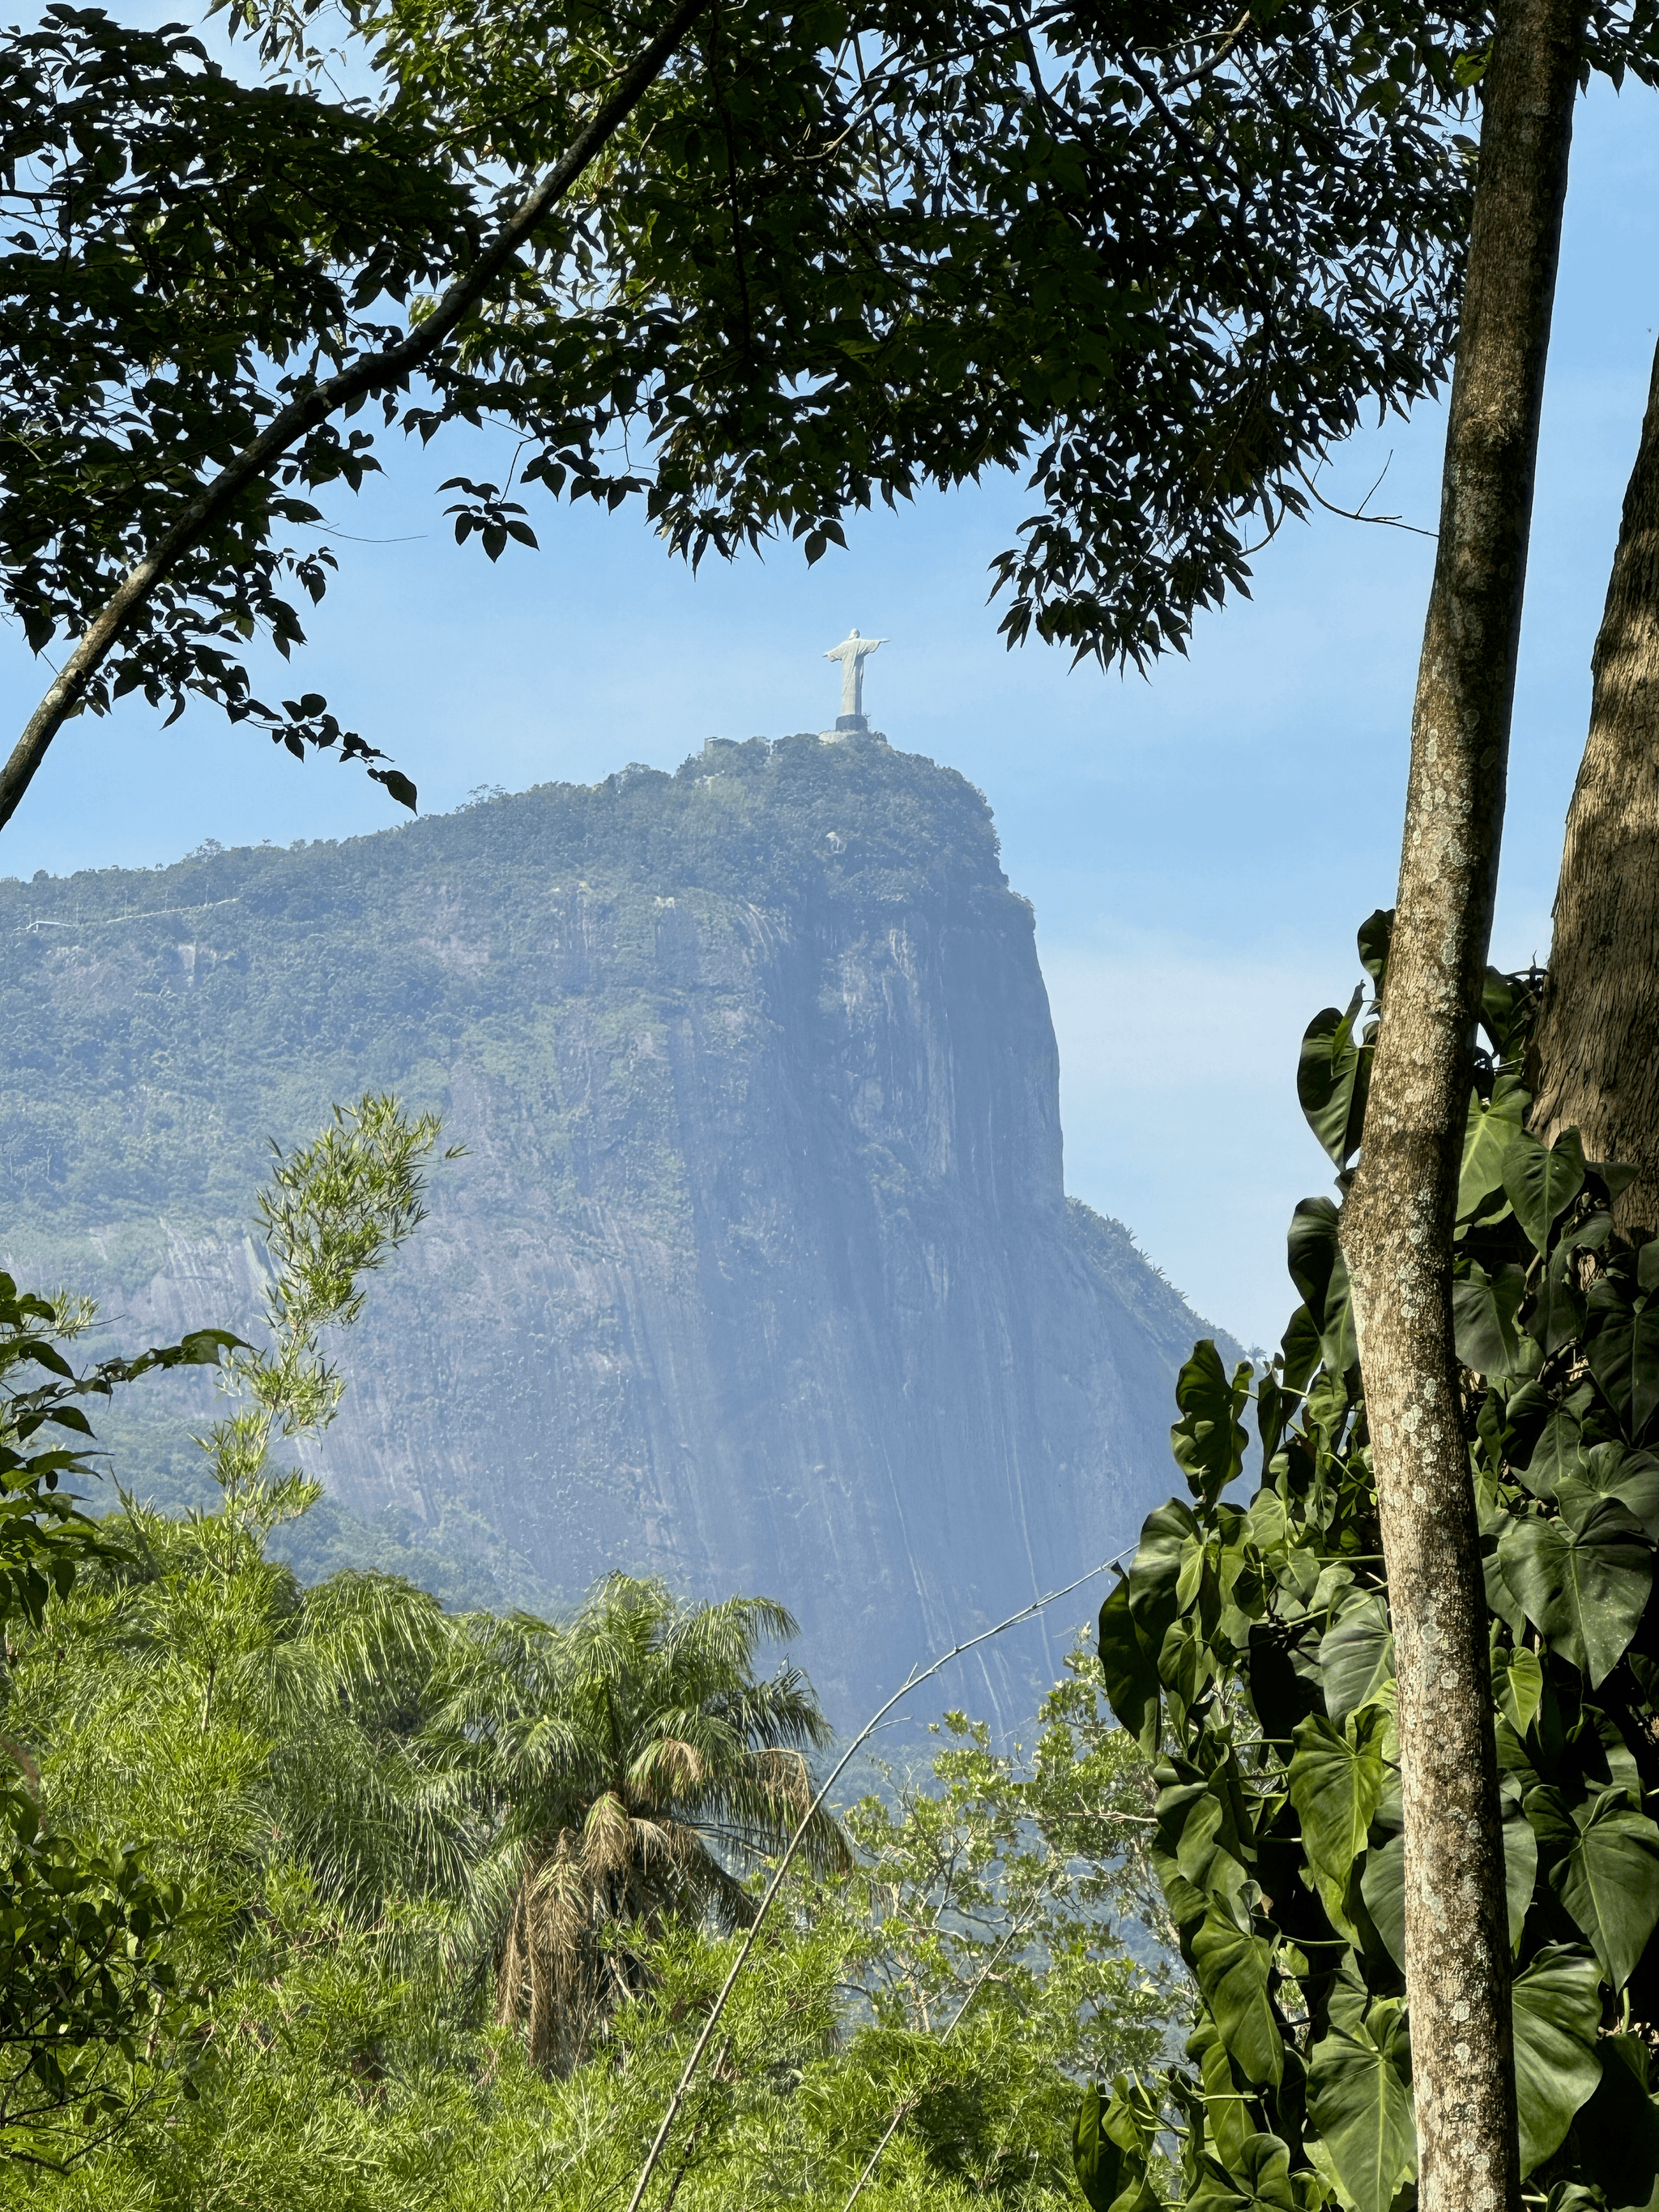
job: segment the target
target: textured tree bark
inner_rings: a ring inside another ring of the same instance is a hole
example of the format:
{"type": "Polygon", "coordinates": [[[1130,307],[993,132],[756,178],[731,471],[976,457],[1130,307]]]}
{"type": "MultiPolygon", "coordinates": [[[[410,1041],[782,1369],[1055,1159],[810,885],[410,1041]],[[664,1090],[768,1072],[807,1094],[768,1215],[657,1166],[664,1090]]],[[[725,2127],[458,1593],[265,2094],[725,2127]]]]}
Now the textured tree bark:
{"type": "Polygon", "coordinates": [[[1439,543],[1415,702],[1398,904],[1359,1166],[1343,1214],[1342,1239],[1351,1271],[1396,1650],[1407,1878],[1407,1977],[1423,2212],[1516,2212],[1520,2201],[1501,1822],[1492,1723],[1483,1580],[1468,1451],[1462,1431],[1451,1311],[1451,1234],[1497,869],[1540,404],[1583,21],[1580,0],[1503,0],[1488,74],[1468,274],[1448,428],[1439,543]]]}
{"type": "Polygon", "coordinates": [[[1659,358],[1656,355],[1638,457],[1628,488],[1604,614],[1592,661],[1593,689],[1589,736],[1568,814],[1545,1000],[1534,1048],[1532,1127],[1549,1144],[1567,1126],[1579,1128],[1589,1158],[1628,1163],[1638,1176],[1613,1207],[1618,1226],[1659,1228],[1659,358]]]}

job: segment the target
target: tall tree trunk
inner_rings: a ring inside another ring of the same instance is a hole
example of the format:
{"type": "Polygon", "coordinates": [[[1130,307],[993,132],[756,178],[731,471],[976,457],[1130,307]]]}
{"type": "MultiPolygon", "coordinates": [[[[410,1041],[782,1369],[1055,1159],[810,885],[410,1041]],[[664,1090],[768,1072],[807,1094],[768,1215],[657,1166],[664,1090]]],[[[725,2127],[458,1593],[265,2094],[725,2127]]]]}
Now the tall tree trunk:
{"type": "Polygon", "coordinates": [[[1498,862],[1540,412],[1583,21],[1582,0],[1502,0],[1488,75],[1468,276],[1448,427],[1439,543],[1417,690],[1397,910],[1359,1166],[1343,1212],[1342,1241],[1350,1266],[1396,1649],[1406,1861],[1405,1956],[1424,2212],[1517,2212],[1520,2200],[1501,1821],[1491,1714],[1485,1596],[1468,1450],[1462,1434],[1451,1313],[1451,1234],[1498,862]]]}
{"type": "Polygon", "coordinates": [[[1534,1046],[1533,1127],[1547,1144],[1565,1127],[1577,1126],[1589,1158],[1628,1163],[1638,1176],[1613,1208],[1618,1226],[1659,1229],[1659,356],[1656,353],[1638,453],[1627,491],[1603,618],[1593,658],[1593,691],[1588,739],[1568,814],[1546,995],[1534,1046]]]}

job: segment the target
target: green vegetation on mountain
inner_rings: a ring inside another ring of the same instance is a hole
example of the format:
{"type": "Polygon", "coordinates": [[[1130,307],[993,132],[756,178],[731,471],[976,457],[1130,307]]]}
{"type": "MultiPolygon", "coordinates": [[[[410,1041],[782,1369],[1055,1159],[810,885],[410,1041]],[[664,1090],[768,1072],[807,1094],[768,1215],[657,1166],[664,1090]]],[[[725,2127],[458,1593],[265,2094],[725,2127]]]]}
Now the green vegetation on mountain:
{"type": "MultiPolygon", "coordinates": [[[[578,974],[597,935],[618,972],[596,1025],[605,1046],[660,1021],[655,970],[665,897],[710,939],[715,962],[739,929],[736,910],[788,915],[819,900],[850,910],[974,898],[1000,880],[994,831],[980,793],[921,758],[800,738],[696,754],[673,775],[632,768],[596,787],[556,786],[349,842],[203,852],[151,872],[114,869],[0,884],[0,1028],[10,1042],[0,1084],[0,1171],[11,1238],[58,1235],[96,1220],[114,1280],[136,1289],[166,1261],[157,1212],[185,1233],[242,1219],[270,1137],[292,1142],[340,1097],[387,1088],[422,1109],[443,1100],[453,1061],[467,1048],[537,1101],[538,1153],[548,1196],[563,1210],[579,1205],[597,1133],[588,1102],[563,1103],[558,1035],[545,1017],[526,1030],[521,1015],[549,995],[538,969],[550,950],[578,974]]],[[[629,1069],[627,1190],[671,1241],[689,1237],[663,1086],[629,1069]]],[[[737,975],[716,990],[716,1013],[744,1010],[737,975]]]]}
{"type": "MultiPolygon", "coordinates": [[[[400,1256],[366,1319],[367,1358],[326,1443],[301,1455],[330,1496],[276,1540],[308,1580],[350,1565],[404,1573],[459,1606],[569,1603],[608,1571],[656,1576],[704,1596],[767,1589],[802,1620],[806,1660],[839,1727],[849,1727],[947,1630],[989,1622],[1127,1541],[1161,1478],[1167,1390],[1198,1324],[1121,1229],[1065,1198],[1054,1046],[1028,905],[1008,887],[986,802],[960,775],[871,738],[708,744],[672,775],[632,767],[591,788],[554,785],[342,843],[199,854],[168,867],[0,884],[0,1259],[21,1279],[76,1285],[125,1327],[160,1339],[212,1318],[251,1327],[261,1292],[247,1207],[275,1141],[302,1142],[340,1099],[391,1090],[465,1150],[434,1182],[427,1233],[400,1256]]],[[[208,1412],[182,1390],[115,1413],[100,1435],[118,1480],[170,1510],[209,1502],[185,1436],[208,1412]]],[[[1060,1655],[1030,1641],[994,1656],[989,1692],[1006,1726],[1029,1711],[1060,1655]]]]}

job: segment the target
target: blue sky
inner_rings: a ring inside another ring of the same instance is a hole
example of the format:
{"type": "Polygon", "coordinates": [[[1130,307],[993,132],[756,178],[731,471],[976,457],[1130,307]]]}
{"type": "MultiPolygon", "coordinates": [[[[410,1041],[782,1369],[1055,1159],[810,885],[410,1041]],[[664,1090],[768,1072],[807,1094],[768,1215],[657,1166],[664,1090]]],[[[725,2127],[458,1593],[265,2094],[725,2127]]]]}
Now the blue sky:
{"type": "MultiPolygon", "coordinates": [[[[1311,1012],[1352,988],[1354,927],[1393,896],[1413,684],[1432,549],[1427,538],[1331,519],[1287,529],[1257,563],[1255,597],[1202,620],[1190,655],[1138,678],[1079,668],[1039,645],[1004,652],[984,573],[1027,507],[1008,480],[865,520],[811,573],[791,550],[690,575],[625,508],[614,516],[532,504],[542,552],[509,551],[497,568],[453,544],[434,487],[450,473],[489,474],[487,447],[460,441],[383,451],[388,477],[331,509],[343,572],[310,625],[311,646],[266,692],[312,687],[416,779],[424,811],[450,809],[477,786],[597,780],[631,759],[671,769],[711,733],[742,738],[828,726],[840,672],[818,656],[852,625],[891,640],[868,665],[866,707],[894,744],[959,768],[992,801],[1012,883],[1032,899],[1060,1043],[1069,1188],[1122,1221],[1202,1312],[1251,1341],[1276,1340],[1293,1299],[1283,1271],[1283,1230],[1295,1200],[1327,1182],[1293,1098],[1296,1042],[1311,1012]]],[[[1562,819],[1583,742],[1592,645],[1659,323],[1659,100],[1598,86],[1581,106],[1550,374],[1495,952],[1506,963],[1546,952],[1562,819]]],[[[168,730],[131,701],[112,720],[70,726],[0,845],[6,875],[168,861],[210,836],[227,844],[350,835],[387,825],[396,810],[360,773],[290,758],[204,711],[168,730]]],[[[1433,526],[1443,423],[1428,410],[1352,441],[1328,479],[1331,495],[1352,503],[1393,455],[1376,507],[1433,526]]],[[[15,730],[45,678],[14,631],[0,632],[0,703],[15,730]]]]}

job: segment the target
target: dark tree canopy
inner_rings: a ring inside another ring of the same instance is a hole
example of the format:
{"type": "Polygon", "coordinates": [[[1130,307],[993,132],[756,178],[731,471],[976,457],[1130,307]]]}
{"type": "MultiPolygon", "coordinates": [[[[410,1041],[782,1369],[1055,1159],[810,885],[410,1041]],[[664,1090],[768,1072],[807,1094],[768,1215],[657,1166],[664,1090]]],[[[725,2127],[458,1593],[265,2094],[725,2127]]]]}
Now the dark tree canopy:
{"type": "MultiPolygon", "coordinates": [[[[659,2],[400,0],[362,28],[377,91],[360,102],[325,100],[304,15],[247,11],[263,61],[238,82],[179,27],[149,33],[61,6],[0,58],[0,164],[9,222],[0,255],[0,548],[6,603],[37,652],[73,641],[227,465],[313,391],[317,404],[130,607],[65,711],[140,689],[158,706],[200,692],[287,739],[364,752],[310,693],[272,713],[253,698],[240,653],[262,630],[285,653],[301,638],[294,586],[319,598],[332,562],[314,495],[374,468],[376,433],[490,420],[522,434],[520,478],[617,507],[636,494],[671,546],[694,559],[784,536],[816,559],[859,507],[1012,466],[1029,473],[1034,513],[993,565],[1010,641],[1036,634],[1110,662],[1182,647],[1195,611],[1248,585],[1248,542],[1306,505],[1306,479],[1367,406],[1406,408],[1443,374],[1452,341],[1471,149],[1456,127],[1487,34],[1483,11],[1318,5],[1007,4],[1007,0],[659,2]],[[412,365],[409,336],[588,126],[657,34],[650,68],[595,152],[412,365]],[[343,369],[356,374],[343,404],[319,388],[343,369]]],[[[534,541],[513,488],[462,483],[457,534],[534,541]]]]}

